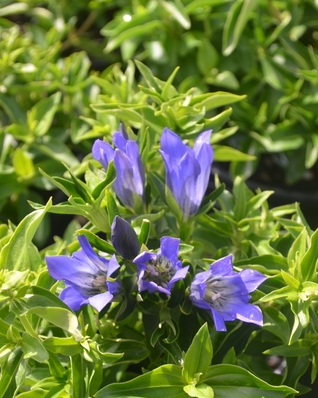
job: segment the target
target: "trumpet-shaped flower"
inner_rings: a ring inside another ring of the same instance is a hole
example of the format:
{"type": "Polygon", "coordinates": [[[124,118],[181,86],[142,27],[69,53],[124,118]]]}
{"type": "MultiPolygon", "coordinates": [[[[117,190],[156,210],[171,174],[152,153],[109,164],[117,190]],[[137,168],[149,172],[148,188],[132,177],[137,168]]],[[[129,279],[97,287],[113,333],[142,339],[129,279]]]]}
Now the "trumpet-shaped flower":
{"type": "Polygon", "coordinates": [[[61,292],[60,299],[74,311],[79,310],[81,306],[89,304],[100,312],[121,290],[120,283],[112,279],[112,275],[119,269],[119,266],[114,255],[109,261],[96,255],[85,236],[80,236],[78,239],[81,246],[82,250],[73,254],[72,257],[62,256],[56,256],[46,257],[47,264],[49,273],[53,279],[60,280],[64,280],[67,287],[61,292]]]}
{"type": "Polygon", "coordinates": [[[111,228],[111,241],[113,246],[121,257],[128,260],[132,260],[138,255],[139,251],[139,245],[137,236],[134,230],[128,222],[118,216],[116,216],[113,221],[111,228]]]}
{"type": "Polygon", "coordinates": [[[258,286],[266,280],[265,276],[258,272],[253,270],[245,270],[239,273],[234,272],[232,262],[233,256],[231,255],[217,261],[211,265],[208,271],[199,273],[195,277],[190,289],[190,298],[194,305],[202,309],[210,311],[213,317],[215,327],[217,331],[226,331],[225,321],[233,321],[237,319],[245,322],[254,323],[260,326],[263,326],[263,316],[261,310],[256,306],[249,303],[250,298],[249,293],[253,292],[258,286]]]}
{"type": "Polygon", "coordinates": [[[150,293],[164,293],[170,296],[173,285],[178,281],[185,278],[189,267],[187,266],[183,268],[181,263],[178,259],[179,249],[179,239],[168,237],[161,237],[161,245],[157,255],[149,252],[143,252],[132,261],[137,265],[138,271],[137,278],[138,276],[138,290],[141,292],[146,290],[150,293]]]}
{"type": "Polygon", "coordinates": [[[141,160],[138,144],[130,139],[129,141],[127,134],[122,125],[119,132],[115,132],[113,139],[116,149],[114,150],[111,145],[99,139],[95,141],[92,150],[93,158],[101,163],[106,171],[111,160],[113,160],[117,173],[117,177],[113,185],[116,193],[121,202],[126,206],[133,208],[135,200],[134,196],[140,197],[144,202],[144,193],[145,175],[143,166],[141,160]]]}
{"type": "Polygon", "coordinates": [[[195,142],[193,149],[183,143],[179,136],[165,128],[161,138],[161,147],[160,152],[165,162],[166,176],[166,183],[180,209],[185,221],[196,214],[200,206],[208,185],[213,159],[213,151],[210,144],[211,138],[211,130],[206,131],[199,135],[195,142]]]}

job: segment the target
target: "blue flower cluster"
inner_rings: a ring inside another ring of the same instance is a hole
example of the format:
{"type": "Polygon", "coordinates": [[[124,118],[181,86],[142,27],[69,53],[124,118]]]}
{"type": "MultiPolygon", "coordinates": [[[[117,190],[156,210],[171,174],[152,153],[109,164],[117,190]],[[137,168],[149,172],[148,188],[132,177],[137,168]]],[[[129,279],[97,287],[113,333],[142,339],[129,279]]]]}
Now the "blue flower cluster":
{"type": "MultiPolygon", "coordinates": [[[[230,255],[213,263],[207,271],[197,273],[190,286],[189,297],[195,307],[211,312],[217,331],[226,331],[225,322],[237,319],[262,326],[263,318],[261,310],[255,305],[249,304],[250,294],[267,278],[257,271],[247,270],[237,273],[233,271],[233,256],[230,255]]],[[[114,255],[108,260],[98,256],[93,250],[84,236],[77,237],[82,249],[71,257],[62,256],[46,257],[48,269],[52,278],[65,281],[66,287],[59,296],[72,310],[77,311],[84,305],[89,304],[99,312],[115,298],[121,296],[121,285],[119,275],[120,266],[114,255]]],[[[166,183],[180,209],[185,222],[198,212],[208,184],[213,158],[213,153],[210,143],[212,131],[206,131],[197,137],[193,150],[184,144],[179,136],[165,128],[161,140],[160,152],[164,160],[166,169],[166,183]]],[[[189,266],[184,267],[178,259],[180,239],[162,236],[160,248],[157,253],[147,251],[140,253],[138,238],[134,230],[128,222],[116,216],[111,227],[111,242],[117,252],[124,260],[136,265],[138,292],[162,293],[170,297],[175,283],[185,278],[188,272],[189,266]]],[[[99,161],[106,170],[109,162],[113,160],[117,173],[114,189],[119,199],[125,206],[133,208],[136,196],[144,200],[145,175],[137,143],[129,139],[122,126],[120,131],[115,133],[113,138],[116,149],[101,140],[95,142],[92,150],[94,159],[99,161]]]]}

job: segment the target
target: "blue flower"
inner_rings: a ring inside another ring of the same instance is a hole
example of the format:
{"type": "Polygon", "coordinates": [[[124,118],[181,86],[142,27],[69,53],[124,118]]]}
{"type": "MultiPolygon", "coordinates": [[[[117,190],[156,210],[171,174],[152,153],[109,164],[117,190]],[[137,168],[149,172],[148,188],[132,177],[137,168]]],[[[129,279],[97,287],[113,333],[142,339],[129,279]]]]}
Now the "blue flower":
{"type": "Polygon", "coordinates": [[[179,280],[184,279],[188,271],[188,266],[182,268],[181,261],[178,261],[179,247],[179,239],[168,237],[161,237],[161,245],[157,255],[149,252],[143,252],[132,261],[137,265],[138,271],[137,277],[138,279],[138,290],[141,292],[146,290],[150,293],[164,293],[170,296],[173,285],[179,280]]]}
{"type": "Polygon", "coordinates": [[[166,184],[171,192],[181,211],[185,222],[190,217],[196,214],[200,206],[208,185],[213,159],[213,151],[210,144],[211,138],[211,130],[206,131],[199,135],[195,142],[193,149],[183,143],[179,136],[165,128],[161,138],[161,147],[160,152],[165,162],[166,174],[166,184]]]}
{"type": "Polygon", "coordinates": [[[250,298],[249,293],[253,292],[258,286],[266,280],[265,276],[258,272],[253,270],[245,270],[239,273],[234,272],[232,262],[234,256],[230,255],[219,260],[212,264],[208,271],[199,273],[196,276],[190,287],[190,298],[194,305],[202,309],[210,311],[213,317],[215,327],[217,331],[226,331],[225,321],[233,321],[236,319],[246,322],[253,323],[263,327],[263,318],[261,310],[256,306],[249,303],[250,298]]]}
{"type": "Polygon", "coordinates": [[[132,260],[138,255],[139,251],[139,245],[137,236],[134,230],[128,222],[118,216],[116,216],[113,221],[111,228],[111,241],[113,246],[121,257],[128,260],[132,260]]]}
{"type": "Polygon", "coordinates": [[[113,185],[115,191],[119,199],[125,206],[133,208],[135,202],[138,197],[144,202],[144,195],[145,175],[137,143],[129,139],[122,125],[121,126],[120,131],[115,133],[113,136],[113,141],[116,148],[115,150],[107,143],[99,139],[95,141],[92,150],[93,158],[101,163],[106,171],[109,163],[112,159],[117,173],[117,178],[113,185]]]}
{"type": "Polygon", "coordinates": [[[88,304],[94,307],[97,311],[101,311],[106,305],[112,301],[113,297],[119,293],[121,289],[119,282],[115,280],[111,280],[112,275],[119,269],[119,266],[114,255],[109,261],[96,255],[85,236],[80,236],[78,239],[82,249],[71,256],[73,257],[61,256],[46,257],[47,264],[49,273],[53,279],[60,280],[64,280],[67,287],[61,292],[60,299],[74,311],[79,310],[81,306],[88,304]]]}

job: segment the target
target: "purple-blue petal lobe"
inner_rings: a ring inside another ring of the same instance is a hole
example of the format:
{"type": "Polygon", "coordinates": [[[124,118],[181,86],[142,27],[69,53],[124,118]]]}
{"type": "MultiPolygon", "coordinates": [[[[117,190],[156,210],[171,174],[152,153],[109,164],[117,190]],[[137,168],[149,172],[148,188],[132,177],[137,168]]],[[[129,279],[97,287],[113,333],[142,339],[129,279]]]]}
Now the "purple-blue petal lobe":
{"type": "Polygon", "coordinates": [[[249,293],[250,293],[257,289],[259,285],[260,285],[267,279],[264,275],[257,271],[253,270],[243,270],[240,274],[241,277],[249,293]]]}
{"type": "Polygon", "coordinates": [[[218,275],[225,276],[232,273],[233,271],[233,264],[232,266],[233,259],[233,255],[229,255],[216,261],[210,266],[210,270],[213,274],[214,275],[218,275]]]}
{"type": "Polygon", "coordinates": [[[186,267],[178,269],[174,275],[171,279],[167,286],[171,289],[174,284],[174,283],[185,278],[188,272],[189,266],[186,266],[186,267]]]}
{"type": "Polygon", "coordinates": [[[258,286],[266,280],[266,277],[256,271],[250,270],[245,270],[239,273],[233,271],[233,256],[231,255],[219,260],[210,266],[208,271],[198,273],[191,284],[190,291],[190,299],[195,306],[201,309],[210,310],[214,320],[216,331],[226,331],[225,322],[233,321],[237,319],[245,322],[254,323],[260,326],[263,326],[263,316],[261,310],[255,305],[249,304],[250,298],[249,293],[253,292],[258,286]]]}
{"type": "Polygon", "coordinates": [[[160,151],[165,163],[166,185],[170,190],[181,211],[184,221],[186,221],[197,213],[199,209],[208,185],[213,159],[213,151],[210,144],[211,136],[211,130],[204,132],[197,138],[193,149],[183,143],[180,137],[176,134],[165,128],[161,138],[161,147],[160,151]]]}
{"type": "Polygon", "coordinates": [[[101,163],[105,170],[107,170],[109,162],[113,159],[114,153],[114,151],[112,147],[107,143],[103,141],[98,139],[93,145],[92,150],[93,158],[99,162],[101,163]]]}
{"type": "Polygon", "coordinates": [[[244,322],[252,323],[256,324],[260,326],[263,326],[263,316],[261,311],[260,308],[254,305],[248,304],[241,304],[237,309],[237,310],[236,314],[238,319],[244,322]]]}
{"type": "Polygon", "coordinates": [[[67,286],[61,293],[59,297],[61,301],[63,301],[70,309],[74,311],[78,311],[82,306],[88,303],[87,299],[79,294],[72,286],[67,286]]]}
{"type": "Polygon", "coordinates": [[[108,304],[110,303],[113,298],[113,295],[108,291],[109,292],[102,293],[88,298],[88,300],[89,304],[93,307],[99,312],[108,304]]]}
{"type": "Polygon", "coordinates": [[[215,326],[216,331],[221,332],[225,332],[227,331],[224,320],[221,314],[218,312],[212,309],[211,311],[212,313],[213,319],[215,326]]]}
{"type": "Polygon", "coordinates": [[[47,266],[51,277],[57,280],[64,280],[68,287],[62,292],[60,297],[72,310],[77,311],[81,306],[89,303],[99,311],[112,299],[114,295],[118,295],[122,289],[119,281],[115,279],[113,274],[120,268],[114,255],[110,261],[98,256],[93,250],[85,236],[80,236],[78,239],[82,248],[79,252],[74,253],[72,257],[58,256],[46,257],[47,266]]]}
{"type": "Polygon", "coordinates": [[[129,139],[123,125],[120,125],[119,132],[115,132],[113,136],[113,142],[115,146],[115,150],[108,144],[100,140],[96,140],[92,148],[93,158],[101,163],[104,168],[107,169],[109,162],[113,159],[117,175],[113,187],[118,197],[123,204],[128,207],[134,208],[134,197],[140,197],[144,201],[144,196],[145,174],[140,155],[137,143],[129,139]]]}
{"type": "Polygon", "coordinates": [[[159,250],[158,254],[160,254],[169,259],[171,263],[175,265],[178,261],[179,249],[180,240],[179,239],[165,236],[161,238],[160,250],[159,250]]]}
{"type": "Polygon", "coordinates": [[[146,252],[144,252],[137,256],[133,261],[137,266],[137,270],[138,288],[139,292],[147,291],[149,293],[164,293],[170,296],[174,284],[179,280],[184,279],[188,271],[188,267],[181,268],[181,263],[178,259],[179,249],[179,239],[168,237],[162,237],[160,249],[157,254],[146,252]]]}

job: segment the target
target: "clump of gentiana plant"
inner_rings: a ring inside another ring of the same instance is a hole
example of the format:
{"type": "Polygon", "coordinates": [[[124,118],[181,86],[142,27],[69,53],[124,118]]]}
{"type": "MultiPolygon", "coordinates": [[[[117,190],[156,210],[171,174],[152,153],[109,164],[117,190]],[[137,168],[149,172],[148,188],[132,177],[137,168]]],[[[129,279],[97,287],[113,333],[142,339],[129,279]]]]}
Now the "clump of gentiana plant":
{"type": "Polygon", "coordinates": [[[194,131],[191,136],[179,135],[165,127],[161,133],[145,128],[136,135],[121,123],[113,136],[95,140],[79,174],[68,167],[62,178],[42,173],[68,197],[66,202],[41,204],[30,202],[34,210],[16,227],[10,223],[1,225],[0,337],[2,342],[0,353],[1,372],[0,389],[2,396],[32,397],[156,397],[159,393],[171,397],[231,397],[235,394],[257,397],[290,397],[309,390],[299,382],[299,378],[310,366],[313,383],[317,374],[317,250],[318,232],[311,231],[297,203],[269,209],[267,200],[273,191],[252,193],[239,176],[235,180],[232,194],[214,174],[215,189],[207,192],[214,154],[212,130],[194,131]],[[72,220],[62,238],[56,237],[54,243],[39,252],[32,240],[44,216],[49,213],[80,216],[81,224],[72,220]],[[280,358],[277,367],[273,367],[273,358],[280,358]],[[153,145],[145,144],[149,138],[153,145]]]}

